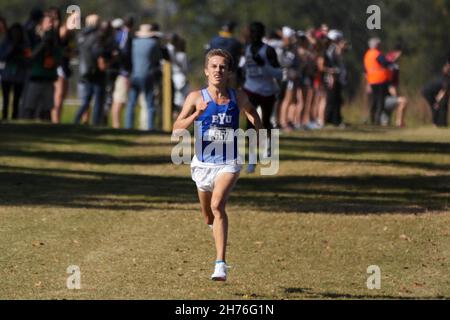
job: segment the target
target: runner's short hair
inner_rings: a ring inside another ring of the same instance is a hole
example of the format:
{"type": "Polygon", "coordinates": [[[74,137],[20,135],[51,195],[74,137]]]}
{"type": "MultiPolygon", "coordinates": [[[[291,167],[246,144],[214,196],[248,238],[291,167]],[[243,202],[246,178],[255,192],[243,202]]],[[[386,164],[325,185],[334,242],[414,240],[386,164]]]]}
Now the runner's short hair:
{"type": "Polygon", "coordinates": [[[227,69],[230,70],[232,65],[234,64],[233,59],[230,53],[227,51],[223,49],[213,49],[209,51],[208,51],[205,57],[205,63],[204,67],[207,68],[208,63],[210,58],[211,58],[214,56],[221,56],[221,57],[225,58],[227,65],[227,69]]]}

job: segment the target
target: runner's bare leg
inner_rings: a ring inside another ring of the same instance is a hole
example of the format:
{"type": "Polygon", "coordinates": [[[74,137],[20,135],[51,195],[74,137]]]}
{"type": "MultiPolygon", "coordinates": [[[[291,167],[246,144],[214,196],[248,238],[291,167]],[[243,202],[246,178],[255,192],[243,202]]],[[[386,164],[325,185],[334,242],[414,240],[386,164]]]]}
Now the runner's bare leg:
{"type": "Polygon", "coordinates": [[[226,248],[228,231],[228,218],[225,209],[226,203],[230,194],[230,193],[238,179],[240,173],[223,173],[216,178],[211,200],[211,208],[214,216],[213,231],[215,241],[217,257],[216,256],[216,261],[225,261],[226,248]]]}

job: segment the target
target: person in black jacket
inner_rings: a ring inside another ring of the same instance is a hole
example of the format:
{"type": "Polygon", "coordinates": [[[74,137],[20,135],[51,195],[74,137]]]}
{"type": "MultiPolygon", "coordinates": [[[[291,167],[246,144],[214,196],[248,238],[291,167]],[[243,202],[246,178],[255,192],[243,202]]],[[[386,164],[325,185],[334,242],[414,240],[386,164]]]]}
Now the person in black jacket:
{"type": "Polygon", "coordinates": [[[82,103],[76,114],[74,123],[79,124],[83,116],[88,110],[91,99],[94,97],[94,106],[92,120],[92,124],[96,126],[101,125],[103,120],[105,95],[105,90],[107,75],[106,73],[112,58],[111,43],[112,28],[106,20],[101,29],[100,18],[96,15],[91,15],[86,18],[87,27],[82,33],[78,40],[80,62],[79,69],[80,76],[79,85],[79,93],[82,103]]]}
{"type": "Polygon", "coordinates": [[[134,24],[134,19],[131,15],[124,19],[124,23],[120,30],[116,31],[116,43],[119,49],[119,73],[116,78],[114,86],[112,110],[111,111],[113,128],[120,128],[121,111],[127,101],[128,93],[130,85],[130,77],[132,65],[131,57],[132,43],[133,35],[132,35],[134,24]]]}
{"type": "Polygon", "coordinates": [[[433,79],[425,85],[422,91],[423,96],[431,107],[432,117],[432,121],[435,126],[440,127],[448,127],[448,108],[450,92],[450,56],[443,68],[441,75],[433,79]]]}
{"type": "Polygon", "coordinates": [[[60,64],[62,59],[62,49],[59,44],[56,33],[54,29],[54,20],[52,16],[49,12],[45,12],[44,16],[36,28],[34,38],[34,44],[31,45],[31,62],[22,104],[20,112],[22,117],[26,119],[33,119],[38,118],[45,121],[51,121],[51,110],[54,104],[54,83],[57,79],[57,68],[60,64]]]}
{"type": "Polygon", "coordinates": [[[27,67],[31,54],[31,50],[27,45],[25,39],[25,33],[23,27],[18,23],[14,23],[8,30],[6,38],[0,45],[0,60],[4,61],[5,65],[1,75],[1,81],[3,93],[3,111],[2,117],[4,121],[9,118],[9,109],[10,93],[12,88],[13,94],[13,104],[12,119],[17,119],[19,115],[19,103],[23,90],[27,72],[27,67]]]}
{"type": "Polygon", "coordinates": [[[325,122],[337,126],[344,126],[341,109],[343,103],[342,90],[346,83],[347,79],[347,72],[343,60],[343,53],[346,48],[346,41],[344,40],[342,32],[337,30],[330,30],[327,36],[331,42],[325,54],[325,59],[326,73],[325,77],[327,96],[327,101],[325,115],[325,122]]]}

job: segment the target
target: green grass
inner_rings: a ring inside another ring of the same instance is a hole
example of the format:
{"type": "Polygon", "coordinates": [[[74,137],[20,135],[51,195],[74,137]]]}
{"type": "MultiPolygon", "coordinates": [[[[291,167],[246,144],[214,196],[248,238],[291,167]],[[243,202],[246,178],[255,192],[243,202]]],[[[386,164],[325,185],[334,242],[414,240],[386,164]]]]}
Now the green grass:
{"type": "Polygon", "coordinates": [[[231,266],[228,283],[216,283],[209,280],[215,256],[211,233],[202,221],[194,184],[191,180],[189,166],[174,166],[170,160],[170,135],[64,125],[22,123],[0,123],[0,299],[291,299],[450,298],[450,173],[450,130],[427,128],[400,130],[357,126],[344,130],[327,129],[320,132],[302,132],[281,136],[281,169],[277,176],[242,175],[229,201],[228,210],[230,224],[228,262],[231,266]],[[380,290],[367,290],[367,268],[370,264],[381,267],[382,279],[380,290]],[[66,284],[68,265],[78,265],[81,270],[81,290],[67,290],[66,284]]]}
{"type": "MultiPolygon", "coordinates": [[[[62,111],[61,120],[61,124],[73,124],[75,117],[77,111],[80,105],[65,104],[62,111]]],[[[140,128],[140,112],[141,108],[139,103],[136,104],[135,111],[134,128],[140,128]]],[[[160,112],[161,113],[159,109],[156,110],[154,120],[155,126],[161,126],[160,112]]],[[[125,113],[126,105],[122,107],[121,116],[121,127],[125,127],[125,117],[126,117],[125,113]]],[[[108,119],[108,126],[112,128],[112,117],[110,112],[108,119]]],[[[89,123],[92,123],[92,115],[93,107],[91,102],[90,112],[89,123]]]]}

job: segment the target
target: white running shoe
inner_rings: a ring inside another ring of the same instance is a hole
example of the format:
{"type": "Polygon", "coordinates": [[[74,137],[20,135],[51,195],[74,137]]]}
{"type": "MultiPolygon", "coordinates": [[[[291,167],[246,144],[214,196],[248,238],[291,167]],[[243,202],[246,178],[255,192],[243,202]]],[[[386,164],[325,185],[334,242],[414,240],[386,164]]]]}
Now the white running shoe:
{"type": "Polygon", "coordinates": [[[221,263],[216,263],[214,272],[211,277],[212,280],[217,281],[226,281],[227,275],[227,265],[223,262],[219,262],[221,263]]]}

